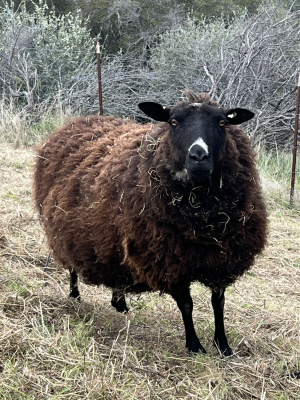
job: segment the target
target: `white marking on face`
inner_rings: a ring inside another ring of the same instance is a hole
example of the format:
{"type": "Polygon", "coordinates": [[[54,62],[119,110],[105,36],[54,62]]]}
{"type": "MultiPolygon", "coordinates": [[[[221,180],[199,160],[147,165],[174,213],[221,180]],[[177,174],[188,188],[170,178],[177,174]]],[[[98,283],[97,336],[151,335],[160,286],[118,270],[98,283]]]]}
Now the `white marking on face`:
{"type": "Polygon", "coordinates": [[[200,137],[199,137],[190,147],[188,151],[190,151],[193,146],[196,145],[197,145],[203,148],[204,152],[205,151],[207,155],[209,154],[208,147],[208,146],[204,140],[200,137]]]}

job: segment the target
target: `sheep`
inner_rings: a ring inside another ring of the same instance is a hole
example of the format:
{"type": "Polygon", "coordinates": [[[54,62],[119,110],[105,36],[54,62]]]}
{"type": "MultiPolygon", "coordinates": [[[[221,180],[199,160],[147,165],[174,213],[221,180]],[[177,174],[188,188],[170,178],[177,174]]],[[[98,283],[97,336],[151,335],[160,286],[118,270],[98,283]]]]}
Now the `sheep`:
{"type": "Polygon", "coordinates": [[[124,294],[157,291],[171,295],[180,309],[185,329],[187,349],[193,353],[206,352],[195,332],[192,315],[193,306],[190,290],[191,282],[200,282],[210,289],[215,322],[214,344],[225,357],[233,354],[225,334],[224,315],[225,290],[253,265],[255,258],[265,248],[267,237],[267,214],[255,160],[255,154],[248,137],[238,125],[252,118],[254,114],[249,110],[240,108],[224,109],[206,94],[187,91],[187,97],[170,108],[151,101],[140,103],[139,107],[146,115],[162,124],[139,124],[134,121],[106,116],[76,117],[56,130],[37,150],[37,158],[34,176],[34,198],[48,242],[57,263],[70,272],[70,297],[80,298],[77,279],[78,273],[86,284],[102,285],[112,289],[112,305],[120,312],[128,312],[124,294]]]}

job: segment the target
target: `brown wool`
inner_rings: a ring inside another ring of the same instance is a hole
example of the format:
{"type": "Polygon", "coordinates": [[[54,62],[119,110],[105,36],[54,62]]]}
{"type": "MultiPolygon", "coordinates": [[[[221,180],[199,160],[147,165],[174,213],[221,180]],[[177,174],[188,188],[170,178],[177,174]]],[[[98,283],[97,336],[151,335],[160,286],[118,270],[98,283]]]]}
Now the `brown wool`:
{"type": "MultiPolygon", "coordinates": [[[[100,116],[91,116],[73,119],[58,129],[38,148],[34,181],[34,198],[50,247],[57,262],[67,269],[78,273],[86,283],[106,286],[127,291],[157,290],[169,293],[198,280],[212,289],[223,288],[231,284],[253,265],[256,255],[262,251],[266,243],[267,227],[267,216],[255,163],[255,154],[247,136],[240,127],[231,125],[226,128],[226,140],[222,160],[209,181],[199,185],[190,180],[176,180],[177,156],[169,140],[169,127],[168,123],[140,125],[132,121],[100,116]]],[[[198,95],[188,92],[189,99],[180,103],[205,101],[215,105],[206,93],[198,95]]]]}

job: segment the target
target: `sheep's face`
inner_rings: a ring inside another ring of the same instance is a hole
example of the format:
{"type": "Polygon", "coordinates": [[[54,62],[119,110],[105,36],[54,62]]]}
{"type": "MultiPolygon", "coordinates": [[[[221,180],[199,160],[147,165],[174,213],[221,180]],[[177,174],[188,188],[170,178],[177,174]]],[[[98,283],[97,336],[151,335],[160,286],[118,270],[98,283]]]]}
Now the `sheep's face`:
{"type": "Polygon", "coordinates": [[[222,157],[226,135],[225,129],[226,125],[240,124],[252,118],[254,115],[251,111],[239,108],[227,110],[217,107],[207,103],[190,103],[186,102],[171,108],[167,108],[155,103],[148,102],[139,104],[140,109],[153,119],[169,123],[170,127],[171,140],[180,165],[182,165],[182,170],[176,173],[177,179],[187,179],[187,177],[197,181],[209,178],[218,163],[222,157]]]}

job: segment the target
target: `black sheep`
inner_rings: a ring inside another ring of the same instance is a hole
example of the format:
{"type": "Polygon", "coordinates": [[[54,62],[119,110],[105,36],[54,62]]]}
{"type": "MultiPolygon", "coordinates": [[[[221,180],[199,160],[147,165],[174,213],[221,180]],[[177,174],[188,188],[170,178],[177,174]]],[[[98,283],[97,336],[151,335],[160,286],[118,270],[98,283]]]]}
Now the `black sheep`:
{"type": "Polygon", "coordinates": [[[139,108],[154,119],[165,123],[157,125],[147,124],[141,125],[131,121],[107,117],[94,116],[73,119],[53,133],[39,149],[35,172],[34,195],[50,247],[57,262],[71,272],[71,297],[79,297],[77,274],[88,284],[105,285],[113,289],[112,305],[120,312],[128,311],[124,294],[130,292],[158,291],[170,294],[176,301],[182,314],[186,333],[186,346],[191,352],[205,351],[195,332],[192,317],[193,303],[190,294],[190,282],[199,281],[211,289],[215,321],[214,342],[225,356],[233,354],[225,334],[223,317],[225,289],[253,265],[256,255],[260,253],[266,244],[267,216],[255,163],[255,155],[247,135],[236,125],[251,119],[254,114],[248,110],[239,108],[227,110],[210,100],[208,95],[188,92],[189,98],[168,109],[156,103],[140,103],[139,108]]]}

